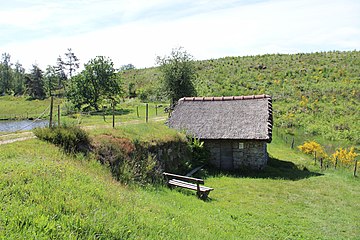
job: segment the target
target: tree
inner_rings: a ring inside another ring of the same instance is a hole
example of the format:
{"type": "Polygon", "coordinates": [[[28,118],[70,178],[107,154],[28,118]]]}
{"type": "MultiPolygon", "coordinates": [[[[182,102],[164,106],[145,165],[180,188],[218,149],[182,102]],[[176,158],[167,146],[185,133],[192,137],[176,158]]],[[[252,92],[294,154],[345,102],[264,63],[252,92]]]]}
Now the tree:
{"type": "Polygon", "coordinates": [[[3,53],[2,56],[1,63],[1,67],[0,84],[2,95],[4,95],[10,91],[11,89],[11,76],[12,72],[10,60],[11,56],[7,53],[3,53]]]}
{"type": "Polygon", "coordinates": [[[130,82],[128,85],[128,97],[131,98],[135,98],[136,96],[136,89],[135,84],[134,82],[130,82]]]}
{"type": "Polygon", "coordinates": [[[25,77],[25,82],[27,89],[27,93],[34,99],[44,99],[46,96],[44,89],[43,74],[43,72],[37,65],[33,65],[33,67],[30,74],[25,77]]]}
{"type": "Polygon", "coordinates": [[[59,81],[59,86],[61,86],[65,89],[65,83],[67,79],[71,78],[80,65],[79,60],[74,53],[73,53],[71,48],[68,48],[68,52],[66,53],[65,54],[65,61],[60,55],[57,59],[57,65],[56,70],[59,76],[60,76],[59,81]]]}
{"type": "Polygon", "coordinates": [[[86,104],[98,110],[100,101],[106,99],[115,100],[121,92],[121,90],[117,75],[113,66],[113,63],[110,59],[103,56],[99,56],[89,61],[85,66],[85,69],[79,74],[73,77],[71,80],[68,91],[67,96],[70,101],[74,103],[76,107],[80,109],[82,105],[86,104]]]}
{"type": "Polygon", "coordinates": [[[128,64],[121,66],[119,70],[122,71],[130,70],[135,69],[135,66],[134,65],[130,63],[131,64],[128,64]]]}
{"type": "Polygon", "coordinates": [[[53,95],[53,91],[55,90],[60,78],[61,78],[56,70],[56,68],[52,66],[48,65],[44,77],[44,87],[48,95],[51,96],[53,95]]]}
{"type": "Polygon", "coordinates": [[[15,65],[14,74],[13,72],[14,88],[14,95],[20,95],[24,94],[25,88],[25,70],[22,65],[18,62],[16,62],[15,65]]]}
{"type": "Polygon", "coordinates": [[[194,87],[193,81],[195,73],[195,67],[193,57],[188,53],[181,47],[172,50],[170,56],[161,57],[157,57],[157,61],[163,74],[163,85],[164,91],[166,95],[171,101],[171,105],[173,105],[181,98],[187,96],[192,96],[196,95],[196,91],[194,87]]]}

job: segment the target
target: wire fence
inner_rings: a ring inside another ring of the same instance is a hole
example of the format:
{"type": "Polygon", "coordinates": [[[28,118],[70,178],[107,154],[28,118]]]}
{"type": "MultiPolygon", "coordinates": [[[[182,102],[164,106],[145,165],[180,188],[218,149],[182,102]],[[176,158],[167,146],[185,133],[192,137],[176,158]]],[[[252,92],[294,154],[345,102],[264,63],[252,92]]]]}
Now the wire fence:
{"type": "Polygon", "coordinates": [[[26,130],[29,130],[35,127],[47,125],[44,121],[46,121],[46,115],[48,114],[50,106],[48,106],[43,112],[33,116],[36,116],[34,117],[25,119],[18,120],[20,119],[14,119],[6,121],[0,121],[0,132],[6,132],[0,135],[1,136],[8,134],[8,132],[14,132],[26,130]]]}
{"type": "MultiPolygon", "coordinates": [[[[60,116],[67,116],[74,117],[81,119],[83,117],[98,116],[103,117],[105,122],[107,122],[106,116],[118,116],[125,115],[129,114],[131,119],[135,118],[142,119],[146,122],[151,118],[159,116],[164,116],[165,108],[164,104],[148,103],[140,103],[138,104],[126,105],[121,108],[114,109],[108,107],[104,107],[96,111],[75,111],[67,109],[65,105],[61,105],[53,106],[53,120],[51,124],[52,125],[60,124],[60,116]]],[[[47,108],[40,113],[31,113],[4,114],[0,114],[0,132],[13,132],[25,130],[29,130],[34,128],[30,126],[33,126],[37,127],[39,126],[43,127],[47,124],[43,121],[49,121],[49,126],[50,122],[50,110],[51,104],[47,108]],[[27,122],[30,120],[32,122],[27,122]]]]}
{"type": "Polygon", "coordinates": [[[340,147],[346,148],[351,146],[348,142],[344,141],[340,141],[328,140],[324,138],[321,136],[316,136],[310,135],[300,131],[295,132],[291,131],[287,131],[286,129],[282,129],[277,127],[275,127],[273,132],[275,136],[285,143],[286,146],[293,149],[297,149],[298,146],[303,144],[307,141],[315,141],[322,145],[322,146],[327,154],[330,154],[334,152],[340,147]]]}

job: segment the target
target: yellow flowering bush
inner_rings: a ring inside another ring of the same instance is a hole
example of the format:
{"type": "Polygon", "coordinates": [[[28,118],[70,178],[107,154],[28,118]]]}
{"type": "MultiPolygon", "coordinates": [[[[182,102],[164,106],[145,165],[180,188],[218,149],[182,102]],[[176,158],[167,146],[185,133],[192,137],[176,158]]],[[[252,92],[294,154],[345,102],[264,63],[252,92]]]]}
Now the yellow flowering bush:
{"type": "Polygon", "coordinates": [[[316,151],[316,155],[319,157],[327,158],[328,156],[321,145],[318,143],[314,141],[307,141],[302,145],[298,146],[298,149],[302,152],[306,154],[315,154],[316,151]]]}
{"type": "Polygon", "coordinates": [[[340,148],[335,151],[336,152],[332,154],[332,161],[335,162],[336,160],[336,159],[342,164],[346,166],[348,166],[352,165],[355,159],[359,154],[356,153],[354,147],[350,147],[352,148],[346,149],[340,148]]]}

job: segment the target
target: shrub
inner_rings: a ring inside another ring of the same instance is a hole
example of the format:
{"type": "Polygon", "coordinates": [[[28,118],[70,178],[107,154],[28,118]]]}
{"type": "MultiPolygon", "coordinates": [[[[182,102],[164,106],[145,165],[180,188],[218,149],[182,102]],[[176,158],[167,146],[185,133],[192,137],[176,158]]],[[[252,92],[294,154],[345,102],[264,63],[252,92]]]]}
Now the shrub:
{"type": "Polygon", "coordinates": [[[34,133],[39,139],[47,141],[61,147],[67,153],[73,153],[80,152],[87,153],[90,149],[90,139],[88,135],[85,131],[78,127],[74,126],[59,126],[61,127],[47,128],[38,128],[34,129],[34,133]]]}
{"type": "Polygon", "coordinates": [[[187,173],[189,170],[192,157],[191,150],[190,150],[188,142],[182,139],[178,138],[179,139],[175,139],[164,141],[148,144],[143,144],[143,147],[153,155],[155,155],[158,160],[161,167],[164,171],[169,172],[183,174],[187,173]]]}
{"type": "Polygon", "coordinates": [[[204,148],[203,143],[196,139],[188,138],[188,142],[181,139],[166,141],[154,142],[143,142],[136,140],[133,141],[126,138],[119,138],[109,135],[101,135],[96,138],[94,146],[96,157],[101,163],[109,167],[114,178],[123,183],[128,184],[136,183],[142,185],[161,183],[163,178],[162,173],[164,171],[181,174],[185,174],[195,167],[208,164],[209,154],[208,150],[204,148]]]}
{"type": "Polygon", "coordinates": [[[302,145],[298,146],[298,149],[302,152],[306,153],[307,154],[315,154],[316,152],[316,156],[320,157],[327,158],[327,155],[322,146],[318,143],[314,141],[307,141],[302,145]]]}
{"type": "Polygon", "coordinates": [[[190,162],[189,167],[192,168],[197,167],[203,165],[207,165],[209,161],[210,155],[210,154],[209,150],[204,147],[204,142],[200,141],[200,139],[196,138],[189,138],[188,136],[188,142],[191,152],[192,158],[190,162]]]}
{"type": "Polygon", "coordinates": [[[352,147],[347,150],[347,149],[340,148],[336,150],[334,154],[332,154],[332,160],[334,163],[338,160],[344,166],[352,166],[355,161],[355,158],[360,154],[355,153],[355,149],[356,148],[352,147]]]}
{"type": "Polygon", "coordinates": [[[131,140],[124,138],[116,138],[112,136],[104,135],[98,137],[98,143],[95,145],[97,158],[101,163],[109,166],[113,176],[120,182],[127,184],[137,183],[141,185],[152,184],[160,182],[162,178],[162,169],[158,160],[155,155],[151,154],[140,142],[136,141],[132,142],[131,140]]]}

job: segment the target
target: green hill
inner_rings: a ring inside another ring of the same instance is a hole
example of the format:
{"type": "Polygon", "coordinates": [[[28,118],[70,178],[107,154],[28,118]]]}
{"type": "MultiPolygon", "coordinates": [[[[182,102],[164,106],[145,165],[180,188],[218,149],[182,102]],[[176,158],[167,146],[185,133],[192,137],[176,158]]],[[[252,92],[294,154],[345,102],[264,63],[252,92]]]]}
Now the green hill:
{"type": "MultiPolygon", "coordinates": [[[[275,126],[281,131],[298,136],[302,139],[313,138],[336,141],[342,146],[360,146],[360,126],[359,122],[360,110],[360,51],[336,52],[333,52],[326,52],[303,54],[276,54],[256,56],[236,57],[228,57],[195,62],[197,71],[195,82],[198,96],[230,96],[260,94],[270,94],[273,98],[274,118],[275,126]]],[[[138,96],[145,101],[153,100],[162,98],[160,83],[161,74],[158,68],[150,68],[148,69],[138,69],[122,72],[125,90],[131,85],[136,91],[138,96]]]]}

